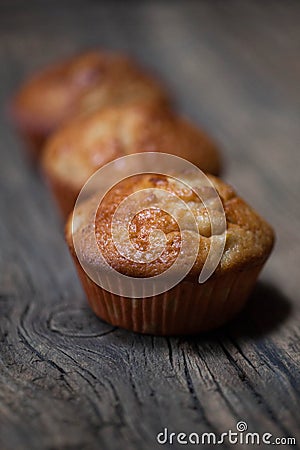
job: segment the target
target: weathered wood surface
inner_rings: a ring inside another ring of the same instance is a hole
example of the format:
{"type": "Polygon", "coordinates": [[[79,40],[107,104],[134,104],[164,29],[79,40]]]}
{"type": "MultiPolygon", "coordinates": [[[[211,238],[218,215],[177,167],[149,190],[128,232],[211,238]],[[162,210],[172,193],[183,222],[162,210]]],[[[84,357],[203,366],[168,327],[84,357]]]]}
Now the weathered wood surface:
{"type": "Polygon", "coordinates": [[[16,2],[7,0],[0,3],[0,97],[3,106],[24,76],[43,64],[86,46],[101,45],[130,51],[158,70],[176,93],[181,109],[204,125],[222,145],[227,168],[226,177],[276,228],[278,239],[275,250],[245,312],[230,325],[216,333],[194,338],[159,338],[135,335],[112,327],[96,319],[88,308],[62,237],[59,220],[47,190],[22,153],[22,147],[2,111],[1,122],[0,211],[0,412],[0,450],[89,449],[153,449],[157,447],[156,436],[164,426],[175,432],[225,432],[240,420],[246,421],[250,431],[269,432],[276,436],[296,436],[300,443],[300,375],[299,285],[300,221],[299,203],[300,177],[299,80],[300,5],[295,1],[246,2],[242,1],[214,2],[123,2],[99,4],[95,2],[16,2]]]}

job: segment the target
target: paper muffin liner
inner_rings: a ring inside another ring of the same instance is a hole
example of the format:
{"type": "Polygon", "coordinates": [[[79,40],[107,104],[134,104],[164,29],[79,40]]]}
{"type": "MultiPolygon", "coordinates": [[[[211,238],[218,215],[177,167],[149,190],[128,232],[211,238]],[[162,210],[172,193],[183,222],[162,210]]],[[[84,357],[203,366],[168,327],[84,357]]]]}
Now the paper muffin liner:
{"type": "Polygon", "coordinates": [[[35,129],[34,127],[30,127],[19,118],[17,116],[12,109],[11,114],[14,121],[17,132],[20,138],[24,142],[24,147],[27,153],[29,158],[33,163],[37,163],[40,158],[43,146],[45,142],[47,136],[43,130],[35,129]]]}
{"type": "Polygon", "coordinates": [[[54,175],[48,170],[45,164],[42,169],[43,174],[46,182],[50,189],[54,198],[63,218],[66,219],[73,210],[78,194],[79,193],[73,189],[68,183],[64,182],[54,175]]]}
{"type": "MultiPolygon", "coordinates": [[[[82,268],[76,257],[72,251],[76,267],[89,303],[96,315],[112,325],[124,328],[132,331],[146,334],[163,335],[195,334],[211,330],[220,326],[235,316],[243,307],[263,266],[261,265],[211,278],[202,284],[185,279],[173,288],[161,294],[143,298],[131,298],[118,296],[105,290],[92,281],[82,268]]],[[[134,282],[131,288],[134,294],[134,282]]]]}
{"type": "Polygon", "coordinates": [[[23,131],[23,129],[21,133],[20,130],[18,133],[24,144],[25,148],[26,151],[30,160],[35,164],[40,159],[41,151],[42,148],[45,140],[45,137],[40,135],[41,134],[31,132],[23,131]]]}

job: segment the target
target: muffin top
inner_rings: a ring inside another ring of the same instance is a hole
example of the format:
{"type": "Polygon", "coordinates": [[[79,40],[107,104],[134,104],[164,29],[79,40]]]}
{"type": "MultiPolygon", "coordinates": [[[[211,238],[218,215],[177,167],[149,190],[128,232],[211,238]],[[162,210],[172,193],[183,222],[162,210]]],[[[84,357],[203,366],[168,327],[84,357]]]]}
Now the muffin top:
{"type": "MultiPolygon", "coordinates": [[[[238,271],[263,264],[272,250],[274,239],[273,230],[246,202],[239,197],[231,187],[216,177],[208,175],[213,187],[204,186],[193,173],[180,174],[180,179],[158,174],[142,174],[125,179],[113,187],[104,197],[98,206],[100,199],[95,196],[78,206],[73,225],[73,236],[79,243],[80,258],[91,266],[100,267],[99,249],[109,265],[122,274],[134,277],[152,277],[160,274],[171,267],[181,251],[181,237],[184,230],[190,243],[184,254],[180,255],[183,267],[191,252],[195,252],[195,232],[200,236],[198,252],[194,264],[187,277],[193,279],[198,277],[206,260],[213,238],[218,238],[217,234],[212,236],[212,222],[216,231],[220,219],[220,210],[212,204],[211,209],[212,213],[209,220],[208,212],[200,198],[209,202],[215,188],[221,200],[226,218],[226,243],[220,262],[213,276],[217,276],[232,271],[238,271]],[[126,203],[121,213],[116,216],[117,208],[135,192],[141,193],[147,190],[142,200],[142,207],[135,211],[136,200],[126,203]],[[127,229],[131,243],[125,244],[124,227],[126,217],[130,217],[127,229]],[[156,189],[163,190],[167,195],[164,201],[158,201],[156,189]],[[163,252],[158,252],[162,237],[155,233],[164,232],[165,242],[163,252]],[[115,242],[122,242],[123,252],[119,251],[115,242]],[[196,231],[192,225],[190,210],[195,219],[196,231]],[[135,256],[137,251],[141,253],[141,260],[137,261],[135,256]],[[114,218],[114,236],[112,232],[113,216],[114,218]],[[180,219],[180,228],[175,217],[180,219]],[[178,197],[188,208],[184,208],[178,197]],[[157,259],[152,257],[158,253],[157,259]],[[97,245],[94,247],[95,236],[97,245]],[[174,199],[169,197],[173,194],[174,199]]],[[[72,222],[70,217],[66,227],[67,242],[74,253],[72,235],[72,222]]]]}
{"type": "Polygon", "coordinates": [[[24,125],[49,133],[66,119],[78,115],[94,108],[99,108],[113,104],[121,104],[125,102],[141,98],[163,102],[167,102],[167,95],[157,81],[150,76],[130,58],[113,52],[95,51],[90,51],[53,65],[29,79],[21,88],[14,98],[12,105],[13,116],[24,125]]]}
{"type": "Polygon", "coordinates": [[[99,168],[116,158],[139,152],[160,152],[169,153],[186,159],[193,163],[204,171],[216,174],[220,171],[220,157],[215,144],[205,133],[174,113],[168,108],[156,104],[143,102],[115,107],[104,108],[105,110],[95,111],[79,119],[73,120],[58,131],[51,137],[46,146],[43,157],[43,165],[47,173],[65,182],[79,192],[86,180],[99,168]]]}

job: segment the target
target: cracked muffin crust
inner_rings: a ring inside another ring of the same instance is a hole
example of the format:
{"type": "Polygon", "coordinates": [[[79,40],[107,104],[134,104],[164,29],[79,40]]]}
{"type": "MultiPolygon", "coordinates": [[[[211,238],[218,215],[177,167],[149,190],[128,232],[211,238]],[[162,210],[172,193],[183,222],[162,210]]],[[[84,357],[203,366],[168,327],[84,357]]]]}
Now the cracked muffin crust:
{"type": "MultiPolygon", "coordinates": [[[[112,218],[119,204],[134,192],[143,189],[163,189],[176,195],[187,204],[195,217],[200,239],[196,260],[188,275],[173,288],[165,293],[145,298],[133,298],[123,297],[107,292],[92,281],[80,265],[74,248],[70,218],[66,227],[66,239],[91,306],[95,313],[109,323],[139,332],[164,335],[197,333],[217,327],[229,320],[243,307],[262,268],[272,249],[274,241],[274,233],[270,225],[239,197],[231,187],[215,177],[208,176],[220,196],[226,216],[226,244],[219,264],[213,275],[203,284],[198,284],[198,277],[207,256],[211,240],[211,228],[206,209],[196,193],[204,193],[209,202],[210,195],[206,187],[199,185],[195,179],[186,174],[183,179],[192,189],[170,177],[162,175],[144,174],[127,179],[115,186],[105,197],[99,206],[94,220],[94,216],[96,197],[82,204],[74,224],[73,234],[80,236],[80,257],[96,268],[100,269],[105,277],[99,257],[90,244],[91,231],[95,233],[97,244],[109,265],[119,272],[130,277],[152,277],[168,269],[181,250],[181,235],[173,216],[182,218],[184,229],[194,233],[190,226],[190,221],[184,209],[178,211],[178,206],[169,202],[167,215],[165,208],[160,209],[156,207],[155,195],[149,195],[144,204],[144,209],[133,218],[128,229],[132,245],[144,253],[149,247],[149,233],[155,229],[161,229],[167,237],[164,251],[158,258],[147,263],[133,262],[129,250],[125,257],[118,252],[111,234],[112,218]]],[[[219,212],[217,209],[211,218],[216,224],[219,220],[219,212]]],[[[155,247],[156,243],[155,238],[150,244],[155,247]]],[[[190,250],[195,251],[191,244],[190,250]]]]}
{"type": "Polygon", "coordinates": [[[96,108],[102,108],[112,104],[116,105],[138,100],[168,103],[168,96],[159,82],[147,73],[134,61],[128,57],[116,53],[104,51],[89,51],[52,65],[41,72],[31,77],[20,89],[13,99],[11,110],[13,119],[20,133],[28,145],[33,157],[38,157],[45,139],[66,120],[96,108]]]}
{"type": "Polygon", "coordinates": [[[77,120],[73,120],[55,134],[48,142],[43,156],[42,165],[45,173],[64,214],[68,214],[73,208],[76,198],[87,179],[99,168],[116,158],[134,153],[151,151],[169,153],[187,159],[204,171],[216,174],[220,172],[221,166],[220,157],[216,145],[207,135],[183,118],[161,105],[148,103],[138,104],[133,104],[107,108],[101,111],[95,111],[77,120]]]}

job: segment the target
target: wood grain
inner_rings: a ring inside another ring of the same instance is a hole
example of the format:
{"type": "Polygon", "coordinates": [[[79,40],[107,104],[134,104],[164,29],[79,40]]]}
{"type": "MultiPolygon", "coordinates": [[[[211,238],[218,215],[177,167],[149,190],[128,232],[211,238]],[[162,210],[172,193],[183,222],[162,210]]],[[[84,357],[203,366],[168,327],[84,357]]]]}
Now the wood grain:
{"type": "MultiPolygon", "coordinates": [[[[299,248],[300,132],[299,122],[300,78],[299,48],[300,36],[300,6],[296,1],[156,2],[102,3],[77,1],[29,2],[6,0],[0,4],[0,96],[1,100],[0,237],[0,450],[89,449],[153,449],[157,447],[156,436],[165,427],[174,432],[225,432],[240,420],[246,421],[251,432],[269,432],[276,436],[293,436],[300,440],[299,248]],[[42,65],[83,47],[101,45],[129,51],[159,71],[177,95],[179,107],[209,130],[222,145],[226,167],[226,178],[276,227],[277,245],[246,310],[232,323],[218,332],[194,338],[162,338],[135,335],[112,327],[94,317],[88,308],[65,245],[55,207],[41,179],[23,155],[22,146],[10,126],[4,111],[9,97],[26,75],[42,65]]],[[[175,444],[167,448],[182,448],[175,444]]]]}

